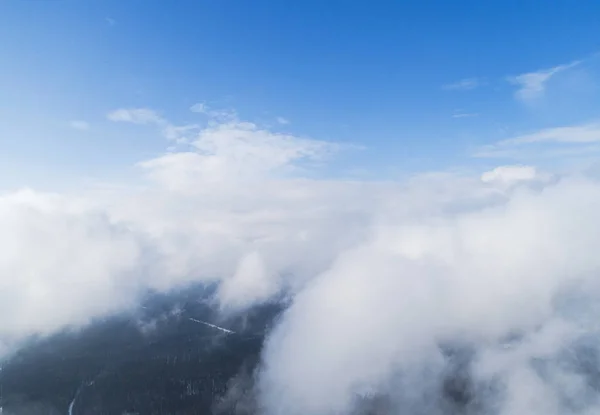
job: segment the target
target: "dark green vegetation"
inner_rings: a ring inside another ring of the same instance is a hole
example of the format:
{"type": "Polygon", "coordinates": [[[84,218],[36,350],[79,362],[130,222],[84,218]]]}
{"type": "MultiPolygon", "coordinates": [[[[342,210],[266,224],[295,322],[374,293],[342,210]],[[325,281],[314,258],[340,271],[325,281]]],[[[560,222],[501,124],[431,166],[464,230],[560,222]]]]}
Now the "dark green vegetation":
{"type": "Polygon", "coordinates": [[[251,376],[258,364],[265,331],[279,310],[277,306],[269,306],[220,322],[217,315],[209,305],[200,301],[202,293],[194,289],[185,293],[149,298],[139,314],[119,316],[97,322],[76,333],[63,333],[44,340],[33,341],[4,364],[0,381],[2,385],[2,403],[4,414],[27,415],[47,414],[104,415],[140,414],[145,415],[159,414],[180,415],[189,414],[228,413],[242,409],[240,405],[252,403],[252,397],[245,394],[252,385],[251,376]],[[232,335],[189,319],[194,318],[222,325],[235,331],[232,335]],[[236,393],[235,399],[224,398],[228,389],[236,393]]]}

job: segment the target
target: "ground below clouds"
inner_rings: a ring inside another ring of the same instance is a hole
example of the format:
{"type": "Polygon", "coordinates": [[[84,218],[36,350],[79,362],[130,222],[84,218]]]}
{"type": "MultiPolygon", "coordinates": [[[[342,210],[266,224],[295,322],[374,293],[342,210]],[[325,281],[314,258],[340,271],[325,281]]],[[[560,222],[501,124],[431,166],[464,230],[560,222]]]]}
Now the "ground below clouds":
{"type": "Polygon", "coordinates": [[[79,415],[166,414],[177,415],[207,413],[230,413],[242,410],[241,403],[249,404],[250,400],[245,399],[244,380],[251,375],[258,362],[266,328],[278,311],[278,306],[267,306],[222,322],[210,306],[197,299],[202,297],[196,290],[150,298],[139,312],[99,321],[77,333],[62,333],[43,340],[33,341],[5,363],[1,375],[3,413],[17,415],[66,414],[79,415]],[[191,319],[221,323],[236,332],[229,334],[191,319]]]}

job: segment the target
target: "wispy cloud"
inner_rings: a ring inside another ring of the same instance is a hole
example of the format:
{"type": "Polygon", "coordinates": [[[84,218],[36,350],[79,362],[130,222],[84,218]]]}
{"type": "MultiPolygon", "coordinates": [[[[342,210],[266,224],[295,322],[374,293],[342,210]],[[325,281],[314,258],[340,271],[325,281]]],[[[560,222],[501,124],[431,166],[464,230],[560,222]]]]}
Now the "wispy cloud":
{"type": "Polygon", "coordinates": [[[232,109],[215,109],[203,102],[192,105],[189,110],[195,113],[206,115],[211,121],[222,122],[232,121],[237,119],[238,115],[236,111],[232,109]]]}
{"type": "Polygon", "coordinates": [[[452,114],[452,118],[467,118],[476,117],[480,115],[478,113],[470,112],[466,112],[461,110],[457,110],[452,114]]]}
{"type": "Polygon", "coordinates": [[[532,72],[526,73],[508,78],[509,82],[518,86],[518,89],[515,93],[516,98],[523,101],[531,101],[543,96],[548,81],[554,76],[562,72],[579,65],[582,61],[574,61],[574,62],[532,72]]]}
{"type": "Polygon", "coordinates": [[[563,127],[547,128],[534,133],[519,136],[509,139],[500,141],[498,144],[507,146],[546,142],[567,143],[588,143],[600,141],[600,122],[596,122],[580,125],[563,127]]]}
{"type": "Polygon", "coordinates": [[[448,90],[471,90],[479,87],[485,84],[487,82],[483,79],[479,78],[466,78],[456,82],[443,85],[441,89],[448,90]]]}
{"type": "Polygon", "coordinates": [[[337,150],[337,145],[330,143],[303,138],[288,134],[274,133],[254,123],[235,119],[234,121],[214,122],[199,131],[189,143],[193,151],[166,155],[140,164],[153,177],[165,185],[179,188],[186,182],[185,177],[195,180],[202,179],[209,183],[219,183],[236,178],[250,179],[274,171],[296,171],[303,162],[317,161],[326,157],[337,150]]]}
{"type": "Polygon", "coordinates": [[[90,126],[88,122],[81,120],[74,120],[69,123],[70,127],[77,130],[84,131],[89,130],[90,126]]]}
{"type": "Polygon", "coordinates": [[[197,103],[193,105],[190,107],[190,111],[198,113],[202,113],[205,114],[209,111],[209,108],[207,104],[202,102],[201,103],[197,103]]]}
{"type": "Polygon", "coordinates": [[[276,121],[280,124],[282,125],[286,125],[290,123],[291,122],[287,119],[283,117],[277,117],[276,121]]]}
{"type": "Polygon", "coordinates": [[[144,108],[121,108],[108,113],[107,119],[114,122],[122,122],[143,125],[155,125],[161,128],[162,135],[166,138],[180,144],[187,143],[190,139],[190,135],[194,135],[199,130],[199,126],[195,124],[191,124],[179,126],[173,124],[166,119],[160,114],[152,109],[144,108]]]}
{"type": "Polygon", "coordinates": [[[579,148],[583,145],[587,145],[600,142],[600,121],[578,125],[547,128],[532,133],[520,135],[481,147],[475,152],[474,156],[479,157],[510,157],[515,158],[521,156],[526,153],[530,153],[530,147],[536,145],[534,154],[540,155],[545,154],[557,156],[561,156],[580,153],[579,148]]]}
{"type": "Polygon", "coordinates": [[[110,121],[119,122],[127,122],[137,124],[162,124],[166,122],[161,115],[151,109],[143,108],[122,108],[113,111],[106,115],[110,121]]]}

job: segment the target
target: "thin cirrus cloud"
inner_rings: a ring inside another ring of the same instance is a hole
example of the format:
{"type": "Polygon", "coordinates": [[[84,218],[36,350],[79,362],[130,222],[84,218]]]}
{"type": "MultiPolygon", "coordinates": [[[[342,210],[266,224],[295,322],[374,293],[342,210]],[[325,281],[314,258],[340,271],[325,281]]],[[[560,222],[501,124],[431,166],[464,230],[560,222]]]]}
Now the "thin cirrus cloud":
{"type": "Polygon", "coordinates": [[[541,156],[550,156],[554,157],[572,155],[579,155],[589,151],[597,152],[597,148],[589,145],[600,143],[600,122],[592,122],[577,125],[548,128],[542,129],[533,133],[525,134],[499,141],[493,144],[482,146],[474,153],[475,157],[497,158],[502,157],[518,158],[525,155],[530,154],[541,156]]]}
{"type": "Polygon", "coordinates": [[[479,113],[473,112],[468,112],[460,110],[457,110],[452,113],[452,118],[469,118],[478,117],[479,115],[479,113]]]}
{"type": "MultiPolygon", "coordinates": [[[[586,60],[577,60],[569,63],[525,73],[514,76],[509,76],[505,78],[510,84],[515,85],[517,89],[514,94],[517,99],[524,102],[532,102],[544,96],[548,83],[556,76],[580,65],[586,60]]],[[[441,89],[449,91],[467,91],[475,89],[488,84],[487,80],[483,78],[472,77],[470,78],[465,78],[455,82],[443,85],[441,89]]]]}
{"type": "MultiPolygon", "coordinates": [[[[187,147],[138,163],[138,172],[149,180],[144,188],[123,184],[110,192],[89,190],[81,194],[50,194],[27,190],[0,195],[0,346],[8,353],[33,334],[51,334],[62,329],[87,325],[95,318],[134,309],[147,289],[165,291],[191,283],[217,284],[215,298],[225,312],[242,310],[286,295],[290,304],[267,337],[257,377],[256,400],[265,414],[348,414],[382,398],[392,412],[446,413],[449,406],[442,393],[453,367],[443,352],[448,346],[466,344],[476,357],[469,367],[473,393],[481,411],[509,415],[528,413],[541,401],[548,414],[570,413],[575,399],[587,395],[586,373],[572,357],[574,346],[593,333],[600,292],[598,246],[600,242],[600,184],[592,178],[564,176],[561,180],[545,180],[543,172],[529,165],[509,165],[471,174],[431,173],[396,182],[309,178],[306,161],[328,160],[340,147],[334,143],[276,132],[263,125],[236,117],[221,122],[217,116],[191,134],[187,147]],[[569,306],[575,297],[576,314],[569,306]]],[[[112,112],[112,121],[154,128],[160,135],[171,122],[156,111],[131,109],[112,112]]],[[[596,399],[579,399],[579,413],[596,413],[600,408],[596,399]]],[[[597,341],[586,345],[598,353],[597,341]]]]}
{"type": "Polygon", "coordinates": [[[162,135],[166,138],[174,142],[181,144],[187,143],[191,134],[198,130],[199,126],[195,124],[179,125],[175,125],[168,121],[159,113],[153,110],[146,108],[121,108],[116,110],[112,111],[107,114],[107,119],[112,122],[129,123],[141,125],[154,125],[160,127],[162,131],[162,135]]]}
{"type": "Polygon", "coordinates": [[[207,116],[211,121],[215,122],[222,122],[231,121],[235,120],[238,116],[236,111],[232,109],[215,109],[211,107],[205,103],[201,102],[202,103],[197,103],[190,107],[190,111],[207,116]]]}
{"type": "Polygon", "coordinates": [[[90,125],[88,122],[81,120],[74,120],[70,122],[69,121],[69,126],[73,129],[81,131],[86,131],[90,129],[90,125]]]}
{"type": "Polygon", "coordinates": [[[466,78],[455,82],[443,85],[442,89],[450,91],[463,91],[472,90],[484,85],[488,82],[481,78],[466,78]]]}
{"type": "Polygon", "coordinates": [[[566,71],[579,65],[582,61],[574,61],[574,62],[532,72],[525,73],[507,78],[510,83],[516,85],[518,88],[514,96],[521,101],[528,102],[535,100],[543,96],[549,81],[554,77],[562,72],[566,71]]]}
{"type": "Polygon", "coordinates": [[[160,125],[168,123],[160,114],[153,110],[145,108],[122,108],[109,112],[107,115],[108,120],[115,122],[127,122],[137,124],[156,124],[160,125]]]}
{"type": "Polygon", "coordinates": [[[523,135],[501,141],[497,144],[502,145],[518,145],[553,142],[560,143],[571,143],[575,144],[582,143],[588,143],[600,141],[600,122],[593,122],[584,124],[572,126],[560,127],[543,129],[537,132],[523,135]]]}

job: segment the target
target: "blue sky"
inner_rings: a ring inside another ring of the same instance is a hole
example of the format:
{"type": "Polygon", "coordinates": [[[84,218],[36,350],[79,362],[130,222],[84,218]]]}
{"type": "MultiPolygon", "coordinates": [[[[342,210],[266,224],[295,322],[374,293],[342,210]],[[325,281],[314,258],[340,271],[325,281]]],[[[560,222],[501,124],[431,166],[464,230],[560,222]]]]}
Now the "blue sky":
{"type": "Polygon", "coordinates": [[[70,177],[117,177],[135,163],[161,154],[168,145],[163,136],[149,127],[110,122],[106,115],[117,108],[151,108],[177,126],[197,122],[188,108],[201,101],[215,108],[234,108],[241,118],[304,137],[360,145],[364,149],[347,151],[332,168],[336,174],[363,172],[383,176],[415,171],[519,163],[553,164],[565,154],[590,157],[600,136],[595,124],[599,106],[600,3],[596,1],[425,1],[421,2],[261,1],[70,1],[4,1],[0,3],[0,161],[3,186],[44,185],[70,177]],[[541,158],[538,149],[522,151],[524,145],[543,143],[552,152],[541,158]],[[586,139],[571,139],[582,131],[586,139]],[[576,129],[555,131],[558,126],[576,129]]]}

